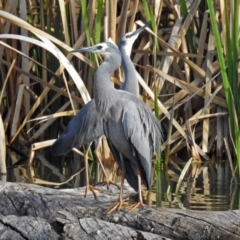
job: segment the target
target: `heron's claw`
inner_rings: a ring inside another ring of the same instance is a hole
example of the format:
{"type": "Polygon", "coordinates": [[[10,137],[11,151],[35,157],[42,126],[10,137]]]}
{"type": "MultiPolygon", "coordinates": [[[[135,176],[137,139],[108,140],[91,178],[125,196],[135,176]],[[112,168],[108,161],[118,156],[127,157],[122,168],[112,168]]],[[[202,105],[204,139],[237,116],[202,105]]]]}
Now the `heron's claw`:
{"type": "Polygon", "coordinates": [[[113,205],[109,207],[107,207],[108,211],[107,214],[111,214],[112,212],[116,210],[119,211],[122,207],[122,205],[128,204],[124,202],[125,201],[119,200],[118,202],[113,205]]]}
{"type": "Polygon", "coordinates": [[[116,186],[120,191],[120,186],[114,182],[108,179],[103,182],[107,184],[107,190],[109,190],[109,186],[112,185],[116,186]]]}
{"type": "Polygon", "coordinates": [[[146,206],[140,201],[126,208],[129,212],[131,212],[135,210],[137,208],[141,206],[142,207],[146,206]]]}
{"type": "Polygon", "coordinates": [[[95,190],[102,192],[100,191],[103,191],[99,188],[95,187],[91,185],[86,185],[84,198],[86,198],[88,190],[92,192],[94,196],[94,199],[97,200],[98,200],[98,198],[95,192],[95,190]]]}

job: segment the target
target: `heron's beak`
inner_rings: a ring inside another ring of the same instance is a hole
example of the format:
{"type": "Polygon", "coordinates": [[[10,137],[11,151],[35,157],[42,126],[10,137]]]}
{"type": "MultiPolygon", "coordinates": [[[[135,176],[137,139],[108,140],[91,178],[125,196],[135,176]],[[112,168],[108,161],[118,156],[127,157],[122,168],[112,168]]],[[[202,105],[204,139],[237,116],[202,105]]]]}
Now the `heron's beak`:
{"type": "Polygon", "coordinates": [[[130,37],[137,36],[147,27],[149,27],[151,23],[149,21],[148,23],[141,27],[131,33],[130,37]]]}
{"type": "Polygon", "coordinates": [[[80,52],[78,53],[85,52],[94,52],[98,49],[94,46],[89,47],[79,48],[71,51],[68,53],[80,52]]]}

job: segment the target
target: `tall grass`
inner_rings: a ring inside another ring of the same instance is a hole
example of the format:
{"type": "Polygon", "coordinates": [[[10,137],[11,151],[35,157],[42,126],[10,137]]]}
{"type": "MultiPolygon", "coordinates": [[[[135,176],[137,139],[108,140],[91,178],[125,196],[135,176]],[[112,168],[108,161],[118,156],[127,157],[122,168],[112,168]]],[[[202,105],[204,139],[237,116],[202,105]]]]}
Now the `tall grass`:
{"type": "Polygon", "coordinates": [[[233,10],[229,16],[228,8],[229,8],[226,0],[224,2],[224,17],[226,29],[225,39],[221,39],[219,31],[219,25],[216,20],[216,14],[214,10],[213,2],[209,0],[207,1],[210,12],[211,23],[214,34],[219,62],[223,83],[229,115],[230,121],[230,126],[232,134],[233,141],[235,148],[238,166],[238,175],[240,181],[240,136],[239,127],[240,113],[239,108],[240,104],[239,99],[238,61],[239,45],[239,5],[238,1],[233,1],[233,10]],[[225,48],[225,54],[223,49],[223,45],[225,48]],[[225,58],[227,61],[227,67],[225,62],[225,58]],[[230,25],[232,27],[230,30],[230,25]]]}
{"type": "MultiPolygon", "coordinates": [[[[0,112],[2,116],[6,143],[13,145],[29,156],[31,155],[29,144],[42,143],[59,135],[69,121],[69,116],[74,114],[73,108],[79,109],[89,100],[92,92],[92,73],[100,60],[80,54],[66,55],[70,50],[104,41],[109,37],[117,42],[125,32],[132,31],[139,25],[151,21],[152,25],[151,29],[140,35],[138,40],[134,45],[131,57],[139,74],[139,82],[141,86],[140,98],[144,100],[152,109],[158,109],[165,136],[161,147],[163,159],[168,159],[168,165],[176,166],[176,160],[181,159],[187,164],[188,170],[184,172],[184,176],[191,174],[188,160],[194,158],[198,163],[210,158],[214,159],[227,157],[224,152],[231,150],[231,155],[236,155],[240,163],[239,114],[238,85],[239,7],[238,1],[214,1],[208,0],[206,5],[202,0],[191,1],[169,1],[156,0],[154,6],[145,0],[136,1],[132,0],[127,1],[122,5],[120,1],[40,1],[39,6],[37,1],[27,1],[24,11],[17,5],[17,1],[10,0],[2,3],[3,8],[0,12],[0,57],[1,68],[0,75],[1,98],[0,112]],[[28,122],[36,118],[45,116],[46,124],[36,124],[40,120],[28,122]],[[28,47],[22,52],[20,46],[24,38],[28,47]],[[28,23],[19,17],[26,12],[28,23]],[[20,29],[25,29],[24,36],[19,36],[20,29]],[[22,65],[22,59],[28,59],[29,63],[22,65]],[[230,127],[226,124],[228,114],[230,119],[230,127]],[[223,139],[228,142],[229,149],[226,149],[223,139]],[[212,38],[211,30],[214,34],[215,43],[212,38]],[[158,90],[153,93],[156,85],[158,90]],[[232,146],[231,138],[236,147],[232,146]],[[23,79],[29,78],[29,83],[23,79]],[[168,132],[169,125],[172,129],[168,132]],[[8,72],[9,76],[6,82],[8,72]]],[[[120,74],[116,73],[112,78],[112,82],[118,89],[121,85],[120,74]]],[[[101,155],[102,159],[113,160],[106,148],[101,155]]],[[[177,170],[183,170],[184,166],[179,166],[177,170]]],[[[8,164],[14,160],[10,157],[8,164]]]]}

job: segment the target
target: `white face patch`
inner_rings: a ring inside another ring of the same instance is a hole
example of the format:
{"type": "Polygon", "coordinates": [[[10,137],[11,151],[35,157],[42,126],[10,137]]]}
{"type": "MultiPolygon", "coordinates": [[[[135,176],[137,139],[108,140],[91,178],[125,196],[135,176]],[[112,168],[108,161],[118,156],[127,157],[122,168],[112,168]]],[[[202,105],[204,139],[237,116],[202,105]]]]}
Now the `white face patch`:
{"type": "Polygon", "coordinates": [[[131,52],[132,48],[132,46],[134,42],[138,36],[140,34],[133,35],[135,36],[129,36],[135,31],[131,32],[130,32],[124,35],[122,39],[122,42],[124,42],[123,49],[124,47],[125,53],[128,54],[126,55],[130,57],[131,52]]]}
{"type": "Polygon", "coordinates": [[[132,44],[127,44],[129,43],[125,44],[125,47],[124,48],[127,55],[128,56],[130,57],[132,48],[132,44]]]}
{"type": "MultiPolygon", "coordinates": [[[[110,51],[111,46],[109,46],[107,42],[105,42],[103,43],[98,44],[94,47],[97,49],[93,52],[100,54],[100,55],[104,56],[105,59],[108,59],[111,55],[112,54],[111,49],[110,51]]],[[[116,48],[118,47],[114,44],[116,47],[116,48]]]]}
{"type": "Polygon", "coordinates": [[[99,44],[98,44],[95,46],[97,50],[96,49],[96,53],[103,53],[107,51],[108,47],[109,46],[105,43],[101,43],[99,44]]]}
{"type": "Polygon", "coordinates": [[[104,52],[105,51],[107,51],[105,50],[109,48],[107,44],[107,43],[104,42],[104,43],[99,44],[103,47],[104,52]]]}

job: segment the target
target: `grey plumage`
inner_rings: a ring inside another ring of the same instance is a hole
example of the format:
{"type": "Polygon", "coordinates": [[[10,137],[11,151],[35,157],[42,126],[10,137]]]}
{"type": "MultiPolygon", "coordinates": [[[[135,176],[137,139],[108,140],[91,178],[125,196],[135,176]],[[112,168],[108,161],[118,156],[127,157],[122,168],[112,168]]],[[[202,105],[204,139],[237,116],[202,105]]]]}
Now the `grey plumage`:
{"type": "Polygon", "coordinates": [[[151,158],[154,151],[157,150],[156,147],[160,147],[161,141],[161,128],[159,123],[149,108],[140,100],[134,96],[123,91],[114,91],[114,98],[109,99],[110,105],[112,106],[105,106],[106,109],[110,109],[106,112],[102,112],[104,115],[104,132],[109,142],[110,148],[114,153],[118,152],[122,154],[124,167],[120,157],[116,158],[115,153],[114,156],[120,166],[126,170],[126,178],[131,186],[137,191],[139,190],[138,182],[136,178],[138,171],[141,175],[142,180],[149,190],[151,182],[152,165],[151,158]]]}
{"type": "Polygon", "coordinates": [[[83,145],[89,144],[103,135],[103,121],[99,114],[96,110],[95,100],[93,98],[72,118],[67,127],[60,136],[53,144],[51,149],[53,155],[58,156],[62,155],[68,152],[73,148],[77,148],[83,145]]]}
{"type": "MultiPolygon", "coordinates": [[[[114,44],[107,42],[90,47],[77,50],[80,52],[91,52],[100,54],[104,56],[105,60],[98,68],[94,76],[94,93],[97,110],[103,119],[104,133],[108,140],[111,149],[117,162],[125,173],[126,178],[131,186],[137,191],[138,191],[141,186],[139,183],[139,176],[149,189],[151,182],[152,162],[151,158],[154,151],[159,152],[161,141],[161,128],[160,124],[148,106],[134,95],[125,91],[115,89],[110,83],[110,77],[112,72],[121,61],[121,55],[118,49],[114,44]]],[[[131,68],[135,70],[132,62],[130,64],[131,68]]],[[[139,192],[140,201],[142,202],[140,190],[139,192]]]]}
{"type": "MultiPolygon", "coordinates": [[[[53,155],[58,156],[62,155],[68,152],[73,148],[77,148],[83,145],[89,144],[104,135],[103,130],[103,121],[100,115],[96,110],[95,100],[92,99],[75,115],[69,123],[67,127],[60,136],[54,143],[51,150],[53,155]]],[[[130,55],[133,44],[140,32],[142,32],[147,25],[146,25],[134,31],[126,34],[121,38],[119,45],[119,49],[123,56],[122,60],[122,64],[125,76],[125,80],[123,85],[122,90],[128,91],[136,95],[140,94],[139,93],[139,88],[137,79],[132,77],[132,72],[128,68],[129,62],[131,62],[130,55]]]]}
{"type": "MultiPolygon", "coordinates": [[[[98,155],[98,149],[100,142],[101,136],[104,134],[103,129],[103,119],[97,111],[96,108],[95,100],[93,99],[83,107],[71,121],[65,130],[61,135],[55,142],[52,147],[52,151],[53,155],[61,155],[67,153],[70,149],[75,148],[88,144],[88,147],[94,140],[96,143],[94,152],[99,162],[106,180],[107,184],[116,184],[110,181],[107,176],[104,168],[98,155]]],[[[148,26],[146,25],[133,32],[128,33],[123,36],[119,44],[120,51],[122,52],[122,64],[124,72],[125,77],[125,81],[122,87],[123,90],[129,91],[134,94],[138,96],[139,88],[137,78],[133,78],[133,74],[128,67],[130,61],[131,63],[130,56],[132,46],[139,34],[141,32],[148,26]]],[[[94,187],[89,185],[88,174],[88,166],[87,151],[84,157],[85,164],[86,178],[86,185],[85,198],[89,189],[93,192],[95,199],[97,199],[97,196],[94,191],[94,187]]],[[[135,178],[131,179],[129,174],[127,177],[128,181],[134,184],[135,178]]],[[[115,154],[114,154],[115,158],[119,157],[115,154]]],[[[114,151],[113,147],[109,147],[114,151]]],[[[135,69],[132,70],[135,72],[135,69]]]]}

